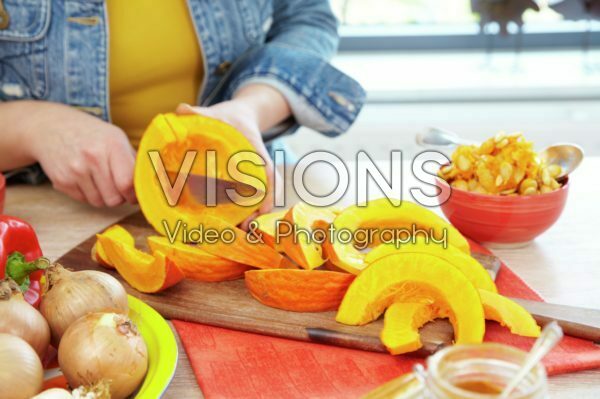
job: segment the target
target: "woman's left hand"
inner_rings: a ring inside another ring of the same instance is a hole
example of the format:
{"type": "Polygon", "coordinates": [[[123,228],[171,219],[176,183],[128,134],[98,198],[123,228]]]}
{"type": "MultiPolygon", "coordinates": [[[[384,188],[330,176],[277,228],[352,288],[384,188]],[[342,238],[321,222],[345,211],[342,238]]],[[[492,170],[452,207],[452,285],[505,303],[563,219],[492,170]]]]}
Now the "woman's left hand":
{"type": "Polygon", "coordinates": [[[265,198],[259,210],[241,223],[241,228],[247,230],[249,222],[260,214],[267,213],[272,210],[275,196],[281,194],[283,190],[278,188],[279,193],[274,193],[274,186],[275,176],[278,172],[275,170],[273,162],[267,150],[263,141],[260,129],[260,124],[257,119],[256,112],[243,101],[233,100],[224,102],[208,107],[194,107],[187,104],[180,104],[176,110],[176,114],[200,114],[220,120],[234,127],[243,134],[254,147],[259,155],[264,159],[267,176],[267,189],[265,198]]]}

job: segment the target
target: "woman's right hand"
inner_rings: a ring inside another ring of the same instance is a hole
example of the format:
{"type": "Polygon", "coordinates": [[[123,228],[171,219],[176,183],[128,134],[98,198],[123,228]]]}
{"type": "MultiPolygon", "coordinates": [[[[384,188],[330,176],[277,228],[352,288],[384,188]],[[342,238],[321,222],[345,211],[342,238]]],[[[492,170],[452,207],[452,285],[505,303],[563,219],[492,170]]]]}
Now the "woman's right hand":
{"type": "Polygon", "coordinates": [[[60,191],[79,201],[86,202],[96,207],[120,205],[126,201],[132,203],[136,202],[133,186],[133,175],[135,159],[135,152],[123,131],[119,128],[98,118],[73,108],[61,104],[40,102],[32,108],[26,133],[26,138],[29,142],[32,157],[38,161],[56,190],[60,191]]]}

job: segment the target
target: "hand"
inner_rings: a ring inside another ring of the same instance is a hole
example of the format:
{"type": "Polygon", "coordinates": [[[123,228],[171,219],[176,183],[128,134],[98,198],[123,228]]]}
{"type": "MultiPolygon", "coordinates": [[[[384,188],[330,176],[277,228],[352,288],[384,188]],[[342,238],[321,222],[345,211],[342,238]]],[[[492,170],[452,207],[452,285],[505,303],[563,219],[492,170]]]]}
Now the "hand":
{"type": "Polygon", "coordinates": [[[38,103],[32,110],[26,136],[30,146],[33,158],[37,160],[56,189],[79,201],[87,202],[96,207],[121,205],[125,201],[136,203],[133,187],[133,174],[135,159],[135,153],[123,131],[117,127],[100,119],[70,107],[53,103],[38,103]]]}
{"type": "Polygon", "coordinates": [[[273,187],[276,173],[273,162],[268,152],[262,139],[259,123],[253,110],[246,106],[243,102],[234,100],[221,103],[208,107],[193,107],[187,104],[181,104],[176,108],[176,113],[181,114],[200,114],[220,120],[234,127],[243,134],[254,147],[259,155],[263,158],[266,164],[267,182],[267,189],[266,196],[259,210],[252,215],[240,224],[243,229],[247,230],[249,222],[255,218],[258,214],[267,213],[273,208],[274,196],[282,193],[282,189],[278,189],[279,193],[274,193],[273,187]]]}

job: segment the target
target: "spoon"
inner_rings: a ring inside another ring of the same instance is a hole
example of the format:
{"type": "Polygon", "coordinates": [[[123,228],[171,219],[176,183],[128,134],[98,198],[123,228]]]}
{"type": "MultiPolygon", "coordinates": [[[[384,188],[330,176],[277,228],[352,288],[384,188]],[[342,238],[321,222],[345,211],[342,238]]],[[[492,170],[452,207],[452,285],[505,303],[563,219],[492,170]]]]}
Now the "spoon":
{"type": "MultiPolygon", "coordinates": [[[[544,160],[548,165],[559,165],[561,168],[561,173],[555,178],[559,180],[563,179],[568,175],[572,173],[580,164],[584,157],[583,151],[579,145],[564,143],[550,146],[543,150],[539,153],[540,159],[544,160]]],[[[417,134],[416,139],[417,144],[424,146],[449,147],[460,145],[475,145],[479,144],[478,142],[462,138],[454,132],[443,129],[432,127],[426,131],[417,134]]]]}
{"type": "Polygon", "coordinates": [[[553,321],[545,326],[542,331],[525,360],[519,371],[506,386],[498,397],[498,399],[507,399],[512,392],[521,382],[527,375],[542,359],[547,354],[559,343],[563,336],[563,331],[556,321],[553,321]]]}

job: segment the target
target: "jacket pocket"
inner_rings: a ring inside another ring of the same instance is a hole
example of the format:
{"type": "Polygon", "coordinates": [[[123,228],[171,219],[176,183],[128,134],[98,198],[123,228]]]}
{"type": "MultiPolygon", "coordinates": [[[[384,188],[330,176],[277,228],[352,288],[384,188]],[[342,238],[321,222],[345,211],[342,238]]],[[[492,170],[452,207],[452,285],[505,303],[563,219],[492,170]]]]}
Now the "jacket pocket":
{"type": "Polygon", "coordinates": [[[0,29],[0,100],[31,99],[44,99],[47,95],[48,77],[47,52],[48,48],[47,35],[50,23],[50,0],[1,0],[9,17],[9,25],[4,29],[0,29]]]}

